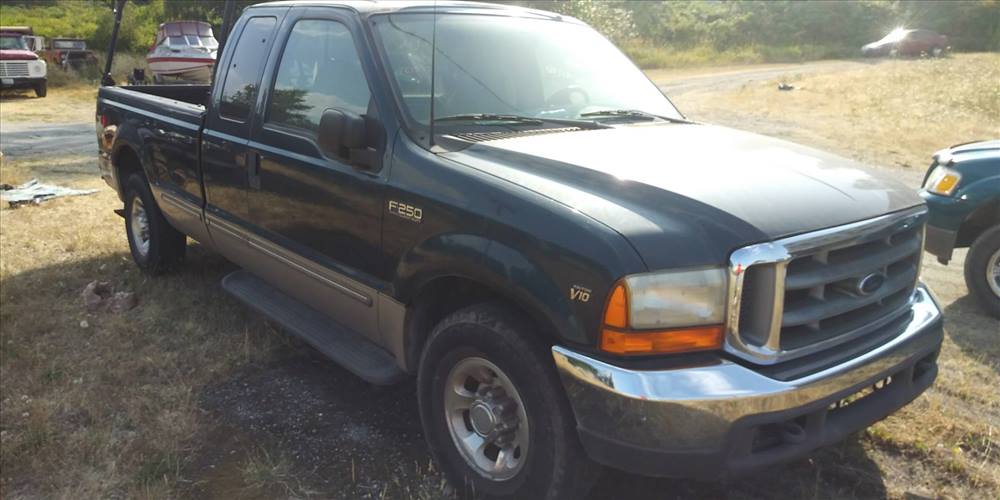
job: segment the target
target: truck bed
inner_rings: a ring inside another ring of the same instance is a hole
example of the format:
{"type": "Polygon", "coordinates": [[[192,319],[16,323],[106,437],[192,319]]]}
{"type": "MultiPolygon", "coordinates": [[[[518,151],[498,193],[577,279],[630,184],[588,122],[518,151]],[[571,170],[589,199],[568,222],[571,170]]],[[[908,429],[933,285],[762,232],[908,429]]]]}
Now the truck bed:
{"type": "Polygon", "coordinates": [[[205,109],[211,90],[211,85],[139,85],[118,87],[109,86],[100,88],[98,96],[100,105],[100,101],[107,101],[130,107],[132,111],[137,111],[143,114],[153,114],[186,122],[200,127],[205,113],[205,109]]]}

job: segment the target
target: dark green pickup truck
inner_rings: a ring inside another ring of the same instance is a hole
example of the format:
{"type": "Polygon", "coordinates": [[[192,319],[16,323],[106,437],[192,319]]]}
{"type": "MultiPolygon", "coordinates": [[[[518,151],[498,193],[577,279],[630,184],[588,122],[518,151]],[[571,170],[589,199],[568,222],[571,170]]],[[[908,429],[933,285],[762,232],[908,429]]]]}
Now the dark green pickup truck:
{"type": "Polygon", "coordinates": [[[438,466],[460,490],[506,499],[581,498],[603,465],[655,476],[715,477],[795,460],[884,418],[920,395],[935,379],[943,326],[940,309],[919,279],[927,207],[913,190],[839,157],[783,141],[687,120],[631,62],[594,30],[571,17],[507,6],[429,0],[422,2],[276,2],[246,8],[223,49],[212,86],[106,86],[99,90],[97,111],[101,174],[123,199],[126,232],[136,264],[153,273],[181,264],[190,236],[244,268],[224,279],[225,289],[369,382],[387,385],[415,375],[423,429],[438,466]]]}
{"type": "Polygon", "coordinates": [[[921,193],[929,208],[926,249],[945,265],[949,262],[955,248],[970,248],[965,261],[965,280],[970,291],[990,314],[1000,318],[1000,139],[959,145],[937,152],[926,175],[921,193]]]}

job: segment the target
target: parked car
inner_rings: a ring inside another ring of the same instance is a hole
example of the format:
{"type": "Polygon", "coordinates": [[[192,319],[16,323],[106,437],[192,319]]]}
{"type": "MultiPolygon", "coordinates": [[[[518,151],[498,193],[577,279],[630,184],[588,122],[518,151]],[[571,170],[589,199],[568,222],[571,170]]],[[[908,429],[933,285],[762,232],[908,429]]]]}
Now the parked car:
{"type": "Polygon", "coordinates": [[[919,29],[907,29],[897,28],[878,41],[867,44],[862,47],[862,54],[867,57],[890,56],[916,56],[927,55],[936,57],[941,55],[950,48],[947,37],[929,30],[919,29]]]}
{"type": "Polygon", "coordinates": [[[954,248],[969,248],[964,267],[965,281],[971,293],[990,314],[1000,318],[1000,139],[954,146],[936,153],[926,176],[921,194],[929,208],[926,250],[935,255],[943,265],[951,260],[954,248]]]}
{"type": "Polygon", "coordinates": [[[943,332],[941,311],[919,276],[926,208],[915,191],[846,159],[765,136],[688,121],[623,54],[594,30],[572,17],[508,6],[440,1],[350,3],[311,0],[260,4],[244,10],[227,42],[213,85],[101,87],[96,104],[101,177],[118,193],[132,257],[141,269],[154,274],[182,264],[189,235],[244,267],[223,279],[223,288],[367,381],[388,385],[415,376],[423,431],[441,471],[461,490],[498,498],[583,498],[602,464],[652,476],[714,477],[781,463],[842,439],[900,409],[933,384],[943,332]]]}
{"type": "Polygon", "coordinates": [[[4,89],[21,88],[33,88],[37,97],[45,97],[47,93],[47,68],[46,63],[30,50],[25,36],[31,36],[31,29],[14,29],[10,31],[5,31],[0,28],[0,88],[4,89]]]}
{"type": "Polygon", "coordinates": [[[52,64],[56,65],[64,70],[71,69],[78,70],[88,65],[96,65],[97,61],[96,54],[87,48],[85,40],[74,38],[52,38],[49,47],[44,53],[44,58],[52,64]]]}

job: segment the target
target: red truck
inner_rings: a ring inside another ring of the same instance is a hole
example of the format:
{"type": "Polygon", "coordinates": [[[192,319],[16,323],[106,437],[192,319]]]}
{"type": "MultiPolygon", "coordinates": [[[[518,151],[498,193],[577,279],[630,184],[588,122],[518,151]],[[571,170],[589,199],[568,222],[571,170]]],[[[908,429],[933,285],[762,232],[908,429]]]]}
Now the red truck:
{"type": "Polygon", "coordinates": [[[32,34],[30,28],[0,28],[0,88],[4,89],[15,88],[33,88],[37,97],[45,97],[47,90],[47,64],[29,49],[26,37],[32,34]]]}

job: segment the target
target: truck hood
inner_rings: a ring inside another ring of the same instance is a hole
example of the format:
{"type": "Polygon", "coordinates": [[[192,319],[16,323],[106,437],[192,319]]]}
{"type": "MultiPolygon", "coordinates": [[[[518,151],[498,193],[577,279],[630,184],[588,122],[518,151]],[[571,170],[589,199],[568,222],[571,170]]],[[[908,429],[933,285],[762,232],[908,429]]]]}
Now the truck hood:
{"type": "Polygon", "coordinates": [[[0,60],[35,60],[39,58],[35,53],[27,50],[19,49],[4,49],[0,51],[0,60]]]}
{"type": "Polygon", "coordinates": [[[520,136],[477,143],[459,152],[444,153],[446,157],[526,187],[588,215],[626,236],[650,268],[724,263],[731,251],[740,246],[867,219],[923,203],[914,190],[852,161],[817,150],[776,139],[716,126],[657,122],[594,130],[520,136]]]}

